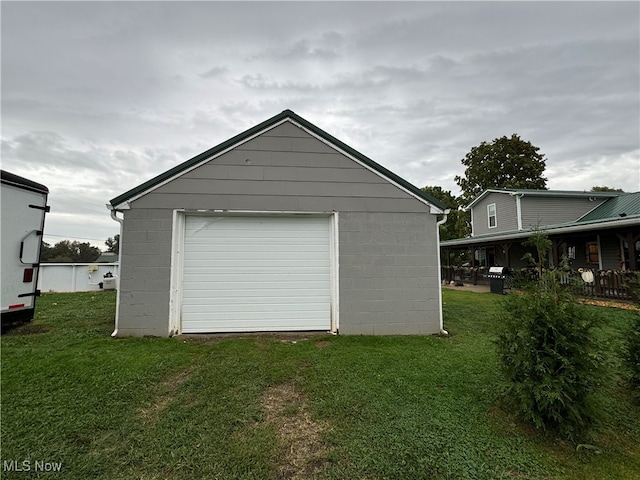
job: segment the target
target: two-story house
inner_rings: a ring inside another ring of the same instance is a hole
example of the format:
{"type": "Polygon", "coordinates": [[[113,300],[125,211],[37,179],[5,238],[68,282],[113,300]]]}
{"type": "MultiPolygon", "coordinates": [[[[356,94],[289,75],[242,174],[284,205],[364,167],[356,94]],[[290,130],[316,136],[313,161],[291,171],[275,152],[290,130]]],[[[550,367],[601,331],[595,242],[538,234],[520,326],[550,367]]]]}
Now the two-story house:
{"type": "Polygon", "coordinates": [[[574,269],[583,268],[595,270],[638,270],[640,266],[640,192],[631,193],[512,189],[490,189],[482,193],[465,208],[471,211],[472,232],[471,237],[440,242],[445,259],[452,250],[470,250],[472,265],[481,267],[502,266],[516,269],[528,266],[523,257],[528,250],[522,245],[535,229],[544,230],[553,244],[548,258],[552,267],[558,265],[564,255],[569,259],[574,269]]]}

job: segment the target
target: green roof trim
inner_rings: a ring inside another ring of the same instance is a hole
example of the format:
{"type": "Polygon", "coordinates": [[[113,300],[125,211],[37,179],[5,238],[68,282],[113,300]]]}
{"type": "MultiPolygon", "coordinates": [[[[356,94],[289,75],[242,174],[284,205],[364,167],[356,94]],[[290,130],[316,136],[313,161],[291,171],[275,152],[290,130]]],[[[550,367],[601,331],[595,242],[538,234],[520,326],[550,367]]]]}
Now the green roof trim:
{"type": "Polygon", "coordinates": [[[444,211],[447,207],[439,200],[428,194],[371,159],[362,154],[288,109],[265,121],[196,156],[178,165],[132,189],[112,199],[109,203],[115,207],[149,190],[207,159],[246,140],[255,135],[281,122],[286,119],[290,119],[299,124],[324,140],[350,155],[388,179],[404,188],[420,199],[444,211]]]}

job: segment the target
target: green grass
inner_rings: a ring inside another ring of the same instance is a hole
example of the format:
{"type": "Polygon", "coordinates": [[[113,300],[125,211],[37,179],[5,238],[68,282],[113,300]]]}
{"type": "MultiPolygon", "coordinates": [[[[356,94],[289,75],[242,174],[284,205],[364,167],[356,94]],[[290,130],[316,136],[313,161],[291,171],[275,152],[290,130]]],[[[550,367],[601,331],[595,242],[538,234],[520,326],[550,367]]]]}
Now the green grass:
{"type": "Polygon", "coordinates": [[[208,340],[143,338],[111,339],[116,298],[113,293],[49,294],[39,299],[36,320],[4,335],[1,340],[2,406],[2,462],[30,460],[31,473],[3,471],[1,478],[27,478],[34,473],[35,461],[62,462],[62,473],[42,473],[42,478],[99,479],[162,478],[257,479],[283,478],[370,479],[494,479],[499,478],[558,479],[640,478],[640,408],[631,403],[619,349],[635,312],[590,306],[601,319],[600,335],[607,341],[608,377],[597,398],[600,411],[599,422],[587,446],[578,448],[520,423],[500,407],[498,392],[501,384],[493,340],[499,328],[500,296],[448,290],[444,291],[445,327],[451,332],[449,337],[312,336],[295,342],[270,336],[208,340]],[[320,425],[315,462],[298,471],[282,469],[290,450],[290,438],[265,413],[265,391],[286,383],[303,396],[280,411],[291,426],[307,410],[310,420],[298,427],[313,437],[309,422],[320,425]]]}

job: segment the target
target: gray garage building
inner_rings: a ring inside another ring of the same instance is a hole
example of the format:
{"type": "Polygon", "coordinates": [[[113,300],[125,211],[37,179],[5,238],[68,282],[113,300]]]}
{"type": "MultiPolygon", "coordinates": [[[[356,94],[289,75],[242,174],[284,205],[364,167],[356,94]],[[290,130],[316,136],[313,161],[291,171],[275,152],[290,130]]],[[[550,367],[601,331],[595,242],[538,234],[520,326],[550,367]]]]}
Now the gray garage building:
{"type": "Polygon", "coordinates": [[[344,334],[438,334],[442,328],[438,222],[446,219],[445,205],[291,111],[287,110],[109,201],[112,218],[121,222],[120,271],[115,336],[169,336],[181,333],[322,331],[344,334]]]}

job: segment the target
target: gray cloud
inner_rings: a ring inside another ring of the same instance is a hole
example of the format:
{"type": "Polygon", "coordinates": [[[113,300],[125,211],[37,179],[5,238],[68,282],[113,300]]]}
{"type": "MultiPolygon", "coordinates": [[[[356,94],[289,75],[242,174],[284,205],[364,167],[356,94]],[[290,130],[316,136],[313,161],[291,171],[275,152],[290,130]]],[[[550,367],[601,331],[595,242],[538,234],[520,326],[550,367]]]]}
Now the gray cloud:
{"type": "Polygon", "coordinates": [[[458,193],[453,177],[464,172],[459,160],[476,144],[516,132],[539,147],[546,156],[549,187],[582,190],[600,184],[631,190],[640,190],[640,6],[633,2],[236,2],[3,2],[2,9],[2,167],[49,185],[54,209],[46,227],[51,233],[96,238],[111,236],[118,230],[103,205],[111,198],[283,110],[289,108],[418,186],[438,185],[458,193]]]}
{"type": "Polygon", "coordinates": [[[214,66],[205,72],[200,74],[199,76],[203,78],[213,78],[220,77],[224,75],[228,72],[228,68],[219,66],[214,66]]]}

